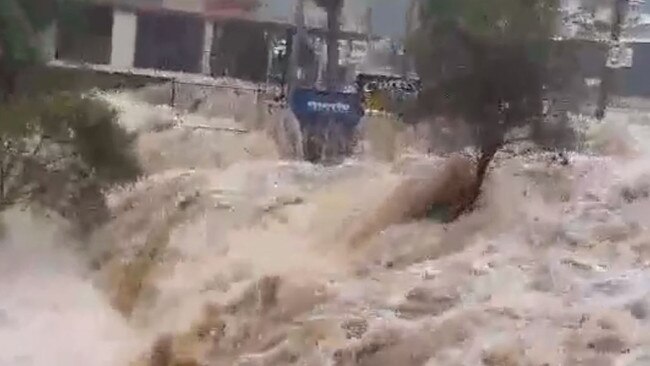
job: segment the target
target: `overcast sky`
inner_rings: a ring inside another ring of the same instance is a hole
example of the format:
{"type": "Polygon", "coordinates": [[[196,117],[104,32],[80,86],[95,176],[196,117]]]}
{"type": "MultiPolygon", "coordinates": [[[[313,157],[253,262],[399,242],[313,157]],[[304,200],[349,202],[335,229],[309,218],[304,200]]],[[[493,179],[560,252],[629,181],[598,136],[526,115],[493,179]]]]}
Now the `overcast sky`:
{"type": "MultiPolygon", "coordinates": [[[[405,29],[405,22],[406,10],[408,7],[409,0],[348,0],[346,1],[363,2],[370,5],[373,9],[373,23],[376,34],[383,36],[394,36],[401,37],[405,29]]],[[[263,12],[276,19],[292,19],[294,6],[296,0],[263,0],[263,12]]]]}
{"type": "Polygon", "coordinates": [[[646,3],[642,5],[642,7],[645,13],[650,13],[650,2],[646,2],[646,3]]]}
{"type": "MultiPolygon", "coordinates": [[[[405,28],[405,14],[407,10],[409,1],[407,0],[365,0],[372,5],[374,13],[373,19],[375,31],[378,35],[395,37],[399,38],[404,34],[405,28]]],[[[642,11],[647,14],[650,14],[650,0],[646,0],[646,3],[642,5],[642,11]]],[[[359,0],[347,0],[350,1],[361,1],[359,0]]]]}
{"type": "MultiPolygon", "coordinates": [[[[373,22],[374,30],[377,35],[391,37],[401,38],[405,32],[406,12],[408,8],[409,0],[348,0],[346,1],[364,2],[373,8],[373,22]]],[[[267,0],[266,3],[272,13],[278,14],[287,17],[291,16],[295,0],[267,0]]],[[[646,2],[643,6],[644,12],[650,14],[650,0],[646,0],[646,2]]]]}
{"type": "Polygon", "coordinates": [[[373,9],[373,26],[376,34],[383,36],[393,36],[399,38],[405,33],[406,13],[408,6],[409,0],[368,0],[373,9]]]}

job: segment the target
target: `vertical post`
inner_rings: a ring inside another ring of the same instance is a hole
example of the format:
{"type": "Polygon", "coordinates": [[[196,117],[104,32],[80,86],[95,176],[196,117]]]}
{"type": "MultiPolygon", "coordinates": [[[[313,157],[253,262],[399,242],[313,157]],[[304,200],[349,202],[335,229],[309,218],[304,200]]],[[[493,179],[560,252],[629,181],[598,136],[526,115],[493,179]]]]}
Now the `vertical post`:
{"type": "Polygon", "coordinates": [[[136,46],[137,24],[137,15],[131,12],[119,10],[114,10],[113,17],[112,42],[111,57],[111,65],[117,67],[130,68],[134,66],[136,46]]]}
{"type": "Polygon", "coordinates": [[[224,59],[222,56],[221,43],[223,39],[224,29],[224,23],[215,22],[214,25],[214,33],[211,50],[211,57],[210,61],[211,67],[211,71],[212,75],[219,76],[223,76],[225,66],[223,61],[224,59]]]}
{"type": "Polygon", "coordinates": [[[57,41],[57,34],[58,28],[56,22],[53,22],[42,31],[39,35],[41,47],[41,53],[44,61],[48,62],[56,59],[57,41]]]}
{"type": "Polygon", "coordinates": [[[334,0],[327,6],[327,23],[328,27],[327,44],[327,58],[326,81],[328,90],[336,90],[338,87],[339,53],[339,43],[338,43],[340,27],[340,19],[343,1],[339,0],[334,0]]]}
{"type": "Polygon", "coordinates": [[[175,107],[176,95],[176,83],[175,79],[172,79],[171,82],[171,90],[170,105],[172,108],[175,107]]]}
{"type": "Polygon", "coordinates": [[[4,203],[5,193],[5,174],[4,161],[0,161],[0,205],[1,207],[4,203]]]}
{"type": "Polygon", "coordinates": [[[413,62],[409,52],[409,46],[411,38],[414,33],[415,29],[416,18],[418,17],[419,2],[415,0],[410,0],[410,1],[406,16],[404,36],[403,46],[404,56],[403,54],[404,62],[405,76],[413,70],[413,62]]]}
{"type": "Polygon", "coordinates": [[[266,30],[265,29],[264,33],[267,49],[267,54],[266,77],[266,81],[267,85],[269,84],[273,66],[273,62],[275,39],[274,34],[266,30]]]}
{"type": "Polygon", "coordinates": [[[296,31],[293,35],[292,42],[292,51],[290,57],[289,75],[288,91],[287,96],[290,96],[297,85],[299,81],[297,72],[299,67],[300,51],[305,31],[304,4],[304,0],[296,0],[294,19],[295,27],[296,31]]]}
{"type": "MultiPolygon", "coordinates": [[[[616,73],[614,68],[608,67],[608,60],[610,48],[606,58],[602,76],[595,117],[599,120],[604,119],[611,91],[614,85],[616,73]]],[[[612,25],[610,38],[613,45],[619,44],[623,26],[626,18],[629,5],[629,0],[615,0],[612,18],[612,25]]]]}
{"type": "Polygon", "coordinates": [[[372,47],[373,34],[374,30],[373,25],[373,8],[369,6],[367,9],[366,14],[366,24],[367,30],[366,28],[367,38],[366,37],[367,44],[367,50],[370,51],[372,47]]]}
{"type": "Polygon", "coordinates": [[[203,56],[201,62],[201,73],[207,75],[211,75],[211,65],[212,47],[214,36],[214,24],[210,21],[205,21],[204,29],[203,56]]]}

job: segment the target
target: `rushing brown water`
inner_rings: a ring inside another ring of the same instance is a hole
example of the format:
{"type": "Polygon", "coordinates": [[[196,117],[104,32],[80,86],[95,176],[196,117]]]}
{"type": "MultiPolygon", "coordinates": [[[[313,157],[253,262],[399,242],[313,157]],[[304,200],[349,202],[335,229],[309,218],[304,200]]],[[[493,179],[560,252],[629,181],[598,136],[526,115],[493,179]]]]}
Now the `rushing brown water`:
{"type": "MultiPolygon", "coordinates": [[[[137,148],[149,176],[136,184],[108,194],[115,219],[96,233],[92,241],[78,245],[65,237],[64,223],[14,208],[3,216],[8,231],[0,246],[0,365],[173,365],[272,365],[401,366],[414,365],[645,365],[650,363],[650,335],[646,330],[650,305],[649,164],[650,119],[616,110],[604,126],[590,130],[591,154],[572,155],[568,166],[555,165],[542,155],[501,156],[488,181],[480,210],[448,226],[425,220],[389,226],[359,245],[351,246],[348,240],[362,222],[371,222],[395,187],[418,174],[434,179],[443,158],[393,151],[394,161],[380,161],[363,154],[339,166],[325,167],[281,159],[275,144],[263,131],[241,134],[231,132],[156,126],[175,124],[173,110],[140,102],[129,94],[104,96],[122,110],[122,124],[141,133],[137,148]]],[[[209,126],[239,127],[232,119],[182,115],[182,119],[209,126]]]]}

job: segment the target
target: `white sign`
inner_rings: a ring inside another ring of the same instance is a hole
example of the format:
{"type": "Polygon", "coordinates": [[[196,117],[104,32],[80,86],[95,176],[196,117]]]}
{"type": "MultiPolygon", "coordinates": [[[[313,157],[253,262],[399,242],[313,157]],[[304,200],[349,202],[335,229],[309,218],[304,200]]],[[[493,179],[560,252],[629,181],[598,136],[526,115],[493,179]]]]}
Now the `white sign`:
{"type": "Polygon", "coordinates": [[[308,107],[313,111],[323,112],[338,113],[345,113],[349,112],[351,108],[350,105],[338,102],[336,103],[331,103],[312,101],[308,101],[308,107]]]}

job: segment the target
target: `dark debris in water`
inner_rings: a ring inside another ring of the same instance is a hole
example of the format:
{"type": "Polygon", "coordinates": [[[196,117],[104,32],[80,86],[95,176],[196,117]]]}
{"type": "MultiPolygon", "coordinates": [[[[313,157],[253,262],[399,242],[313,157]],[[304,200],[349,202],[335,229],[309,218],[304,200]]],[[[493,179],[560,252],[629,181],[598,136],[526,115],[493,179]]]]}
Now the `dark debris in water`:
{"type": "Polygon", "coordinates": [[[599,353],[619,353],[624,354],[630,352],[630,349],[626,342],[616,335],[612,334],[600,336],[590,341],[587,345],[588,348],[595,351],[599,353]]]}
{"type": "Polygon", "coordinates": [[[622,198],[624,199],[627,204],[632,203],[641,199],[647,199],[650,195],[650,187],[626,187],[622,189],[621,194],[622,198]]]}
{"type": "Polygon", "coordinates": [[[604,294],[610,296],[615,296],[623,294],[629,287],[629,283],[626,281],[618,279],[613,279],[597,283],[593,285],[593,290],[604,294]]]}
{"type": "Polygon", "coordinates": [[[341,324],[341,328],[346,331],[346,339],[361,339],[368,329],[368,322],[364,319],[351,319],[347,320],[341,324]]]}

